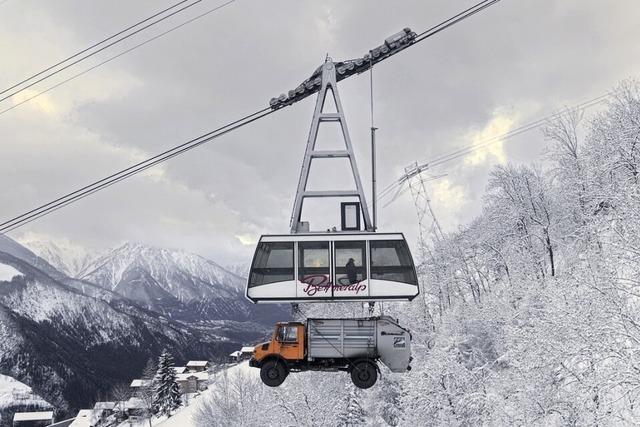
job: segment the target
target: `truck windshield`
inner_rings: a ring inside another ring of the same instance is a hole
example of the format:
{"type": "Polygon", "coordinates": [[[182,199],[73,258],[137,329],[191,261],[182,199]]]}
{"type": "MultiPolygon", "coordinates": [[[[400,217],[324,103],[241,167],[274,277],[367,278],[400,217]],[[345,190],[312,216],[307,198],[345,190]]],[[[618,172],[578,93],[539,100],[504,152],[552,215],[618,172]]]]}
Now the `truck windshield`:
{"type": "Polygon", "coordinates": [[[297,342],[297,330],[298,326],[284,325],[279,327],[278,333],[277,340],[281,342],[297,342]]]}

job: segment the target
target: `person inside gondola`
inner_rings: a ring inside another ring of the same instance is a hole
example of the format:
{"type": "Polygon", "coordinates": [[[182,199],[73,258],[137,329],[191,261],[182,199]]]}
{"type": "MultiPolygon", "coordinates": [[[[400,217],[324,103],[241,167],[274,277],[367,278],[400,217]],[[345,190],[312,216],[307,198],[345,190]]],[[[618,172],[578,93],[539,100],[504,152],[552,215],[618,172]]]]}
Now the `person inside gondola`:
{"type": "Polygon", "coordinates": [[[352,258],[350,258],[345,266],[345,270],[349,284],[354,284],[358,283],[357,273],[357,269],[355,265],[355,260],[352,258]]]}

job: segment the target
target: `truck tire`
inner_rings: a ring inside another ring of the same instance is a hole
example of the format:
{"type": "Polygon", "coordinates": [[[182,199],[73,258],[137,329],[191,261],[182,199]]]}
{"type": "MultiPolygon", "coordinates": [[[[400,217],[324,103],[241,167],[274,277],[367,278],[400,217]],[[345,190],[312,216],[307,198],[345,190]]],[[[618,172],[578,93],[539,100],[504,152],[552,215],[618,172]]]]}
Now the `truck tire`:
{"type": "Polygon", "coordinates": [[[371,387],[376,383],[377,379],[377,368],[374,363],[369,362],[365,361],[360,361],[355,363],[352,367],[351,372],[351,377],[352,381],[356,387],[363,389],[367,389],[371,387]]]}
{"type": "Polygon", "coordinates": [[[263,364],[260,370],[260,375],[262,382],[266,385],[270,387],[277,387],[283,383],[287,376],[287,372],[282,362],[275,360],[270,360],[263,364]]]}

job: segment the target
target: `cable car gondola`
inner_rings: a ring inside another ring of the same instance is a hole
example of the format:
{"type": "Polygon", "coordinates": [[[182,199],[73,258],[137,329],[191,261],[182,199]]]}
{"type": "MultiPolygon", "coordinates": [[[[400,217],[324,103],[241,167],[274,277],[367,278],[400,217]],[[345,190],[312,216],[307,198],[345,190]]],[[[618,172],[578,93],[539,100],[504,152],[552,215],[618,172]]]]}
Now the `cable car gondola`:
{"type": "Polygon", "coordinates": [[[410,301],[418,295],[418,283],[414,264],[406,241],[401,233],[375,233],[371,232],[349,233],[331,233],[280,235],[263,235],[257,245],[249,276],[246,297],[255,303],[276,302],[349,301],[380,301],[399,300],[410,301]]]}

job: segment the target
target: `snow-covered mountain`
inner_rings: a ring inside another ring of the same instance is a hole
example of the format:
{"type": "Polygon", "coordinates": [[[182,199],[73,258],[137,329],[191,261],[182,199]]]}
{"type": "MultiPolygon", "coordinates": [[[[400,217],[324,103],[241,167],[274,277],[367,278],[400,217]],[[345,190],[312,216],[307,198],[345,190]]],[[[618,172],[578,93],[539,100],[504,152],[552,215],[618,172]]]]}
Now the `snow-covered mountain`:
{"type": "Polygon", "coordinates": [[[145,287],[155,293],[168,293],[182,302],[214,296],[228,295],[244,288],[244,279],[215,263],[200,256],[182,251],[156,248],[133,243],[127,243],[98,258],[84,268],[77,277],[92,282],[122,294],[139,293],[139,290],[134,291],[127,286],[145,287]],[[144,282],[131,283],[133,278],[144,282]]]}
{"type": "Polygon", "coordinates": [[[229,271],[218,264],[201,256],[183,251],[150,247],[139,244],[127,243],[94,260],[78,277],[82,281],[96,284],[108,290],[170,318],[190,322],[224,320],[257,322],[265,324],[288,318],[288,311],[278,306],[256,306],[245,299],[244,294],[245,279],[229,271]]]}
{"type": "Polygon", "coordinates": [[[34,253],[41,258],[45,260],[59,271],[72,278],[77,278],[80,273],[85,270],[90,263],[97,255],[88,250],[65,239],[62,239],[55,242],[49,239],[44,239],[39,236],[33,236],[29,235],[18,242],[27,247],[34,253]]]}
{"type": "Polygon", "coordinates": [[[238,276],[242,277],[244,281],[248,277],[250,268],[250,263],[248,262],[241,262],[243,263],[239,263],[229,264],[225,266],[226,270],[230,271],[231,272],[238,276]]]}

